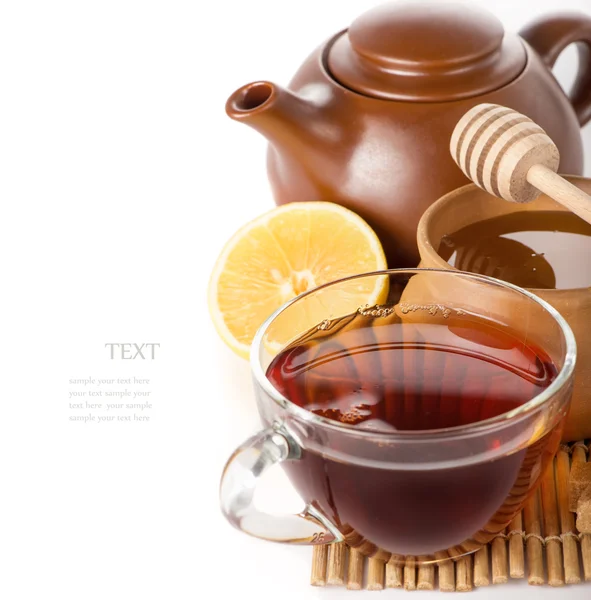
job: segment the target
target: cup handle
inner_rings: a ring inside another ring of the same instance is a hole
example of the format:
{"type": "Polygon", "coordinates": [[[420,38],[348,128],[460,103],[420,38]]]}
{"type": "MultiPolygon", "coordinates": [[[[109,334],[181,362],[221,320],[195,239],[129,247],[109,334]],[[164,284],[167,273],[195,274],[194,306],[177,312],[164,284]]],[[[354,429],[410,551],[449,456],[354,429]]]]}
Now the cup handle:
{"type": "Polygon", "coordinates": [[[542,17],[521,30],[520,34],[538,53],[548,68],[552,69],[560,53],[571,43],[576,43],[579,56],[579,65],[578,72],[569,97],[581,126],[585,125],[591,118],[591,17],[581,13],[561,13],[542,17]]]}
{"type": "Polygon", "coordinates": [[[283,430],[272,428],[268,428],[256,434],[236,449],[225,465],[220,484],[220,500],[222,511],[230,523],[238,529],[257,538],[283,543],[313,545],[329,543],[345,539],[336,527],[314,506],[308,504],[300,514],[277,515],[261,512],[254,505],[253,499],[256,486],[259,479],[268,469],[286,460],[298,460],[302,452],[296,442],[283,430]]]}

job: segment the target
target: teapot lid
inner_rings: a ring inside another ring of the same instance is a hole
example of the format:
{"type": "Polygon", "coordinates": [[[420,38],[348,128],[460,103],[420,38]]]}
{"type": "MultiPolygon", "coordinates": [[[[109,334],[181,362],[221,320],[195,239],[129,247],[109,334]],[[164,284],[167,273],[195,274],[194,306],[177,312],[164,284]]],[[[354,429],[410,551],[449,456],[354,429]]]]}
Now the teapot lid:
{"type": "Polygon", "coordinates": [[[376,7],[358,17],[346,31],[336,38],[328,52],[327,66],[333,78],[347,88],[365,95],[383,99],[428,102],[455,100],[479,95],[506,85],[521,73],[526,63],[526,54],[524,46],[516,35],[506,35],[500,21],[487,11],[465,4],[434,1],[426,3],[408,2],[397,2],[376,7]]]}

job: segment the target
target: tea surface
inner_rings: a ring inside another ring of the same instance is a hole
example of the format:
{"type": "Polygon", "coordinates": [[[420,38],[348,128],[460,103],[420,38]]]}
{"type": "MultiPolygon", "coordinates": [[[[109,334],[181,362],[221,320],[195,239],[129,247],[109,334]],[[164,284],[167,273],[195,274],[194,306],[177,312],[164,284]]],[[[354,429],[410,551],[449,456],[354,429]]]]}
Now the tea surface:
{"type": "Polygon", "coordinates": [[[505,413],[526,402],[545,389],[556,376],[556,369],[541,350],[523,344],[520,338],[500,324],[471,315],[453,316],[441,321],[403,322],[393,313],[386,317],[373,318],[360,315],[344,317],[312,331],[278,355],[268,369],[267,376],[277,389],[292,402],[318,415],[361,428],[387,431],[396,430],[427,430],[470,424],[505,413]]]}
{"type": "Polygon", "coordinates": [[[526,288],[541,289],[571,289],[591,286],[591,263],[588,259],[591,254],[591,225],[570,212],[562,211],[539,211],[514,213],[474,223],[444,237],[438,250],[439,255],[451,265],[461,270],[492,276],[526,288]]]}

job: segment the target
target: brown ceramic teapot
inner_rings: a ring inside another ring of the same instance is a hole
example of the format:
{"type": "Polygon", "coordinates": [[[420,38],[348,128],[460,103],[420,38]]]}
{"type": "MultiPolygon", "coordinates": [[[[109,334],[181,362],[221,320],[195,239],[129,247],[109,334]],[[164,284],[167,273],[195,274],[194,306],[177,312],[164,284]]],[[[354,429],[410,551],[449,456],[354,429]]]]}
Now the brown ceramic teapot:
{"type": "Polygon", "coordinates": [[[554,139],[561,153],[560,172],[580,175],[583,165],[580,129],[591,117],[591,17],[580,14],[558,14],[542,18],[521,31],[521,36],[505,33],[499,20],[480,9],[462,4],[405,2],[387,4],[368,11],[353,22],[350,28],[333,36],[304,62],[286,90],[268,81],[253,82],[232,93],[225,106],[229,116],[254,127],[269,140],[268,171],[276,202],[327,200],[337,202],[357,212],[376,230],[385,248],[390,266],[417,266],[419,258],[416,246],[416,226],[424,210],[445,193],[468,182],[449,154],[449,139],[454,126],[469,107],[484,102],[506,105],[534,119],[554,139]],[[579,71],[569,99],[550,71],[560,52],[569,44],[579,42],[579,71]]]}

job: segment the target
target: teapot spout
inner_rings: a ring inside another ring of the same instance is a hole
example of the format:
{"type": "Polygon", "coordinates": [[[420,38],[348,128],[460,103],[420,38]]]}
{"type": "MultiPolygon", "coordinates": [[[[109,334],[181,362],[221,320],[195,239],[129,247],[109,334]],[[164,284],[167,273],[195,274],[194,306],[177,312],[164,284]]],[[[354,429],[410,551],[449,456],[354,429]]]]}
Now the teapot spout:
{"type": "Polygon", "coordinates": [[[258,81],[246,85],[235,91],[226,101],[226,112],[231,119],[243,122],[261,133],[279,151],[299,153],[300,150],[309,151],[327,142],[324,130],[326,128],[321,117],[322,108],[310,100],[302,97],[289,90],[267,81],[258,81]]]}

